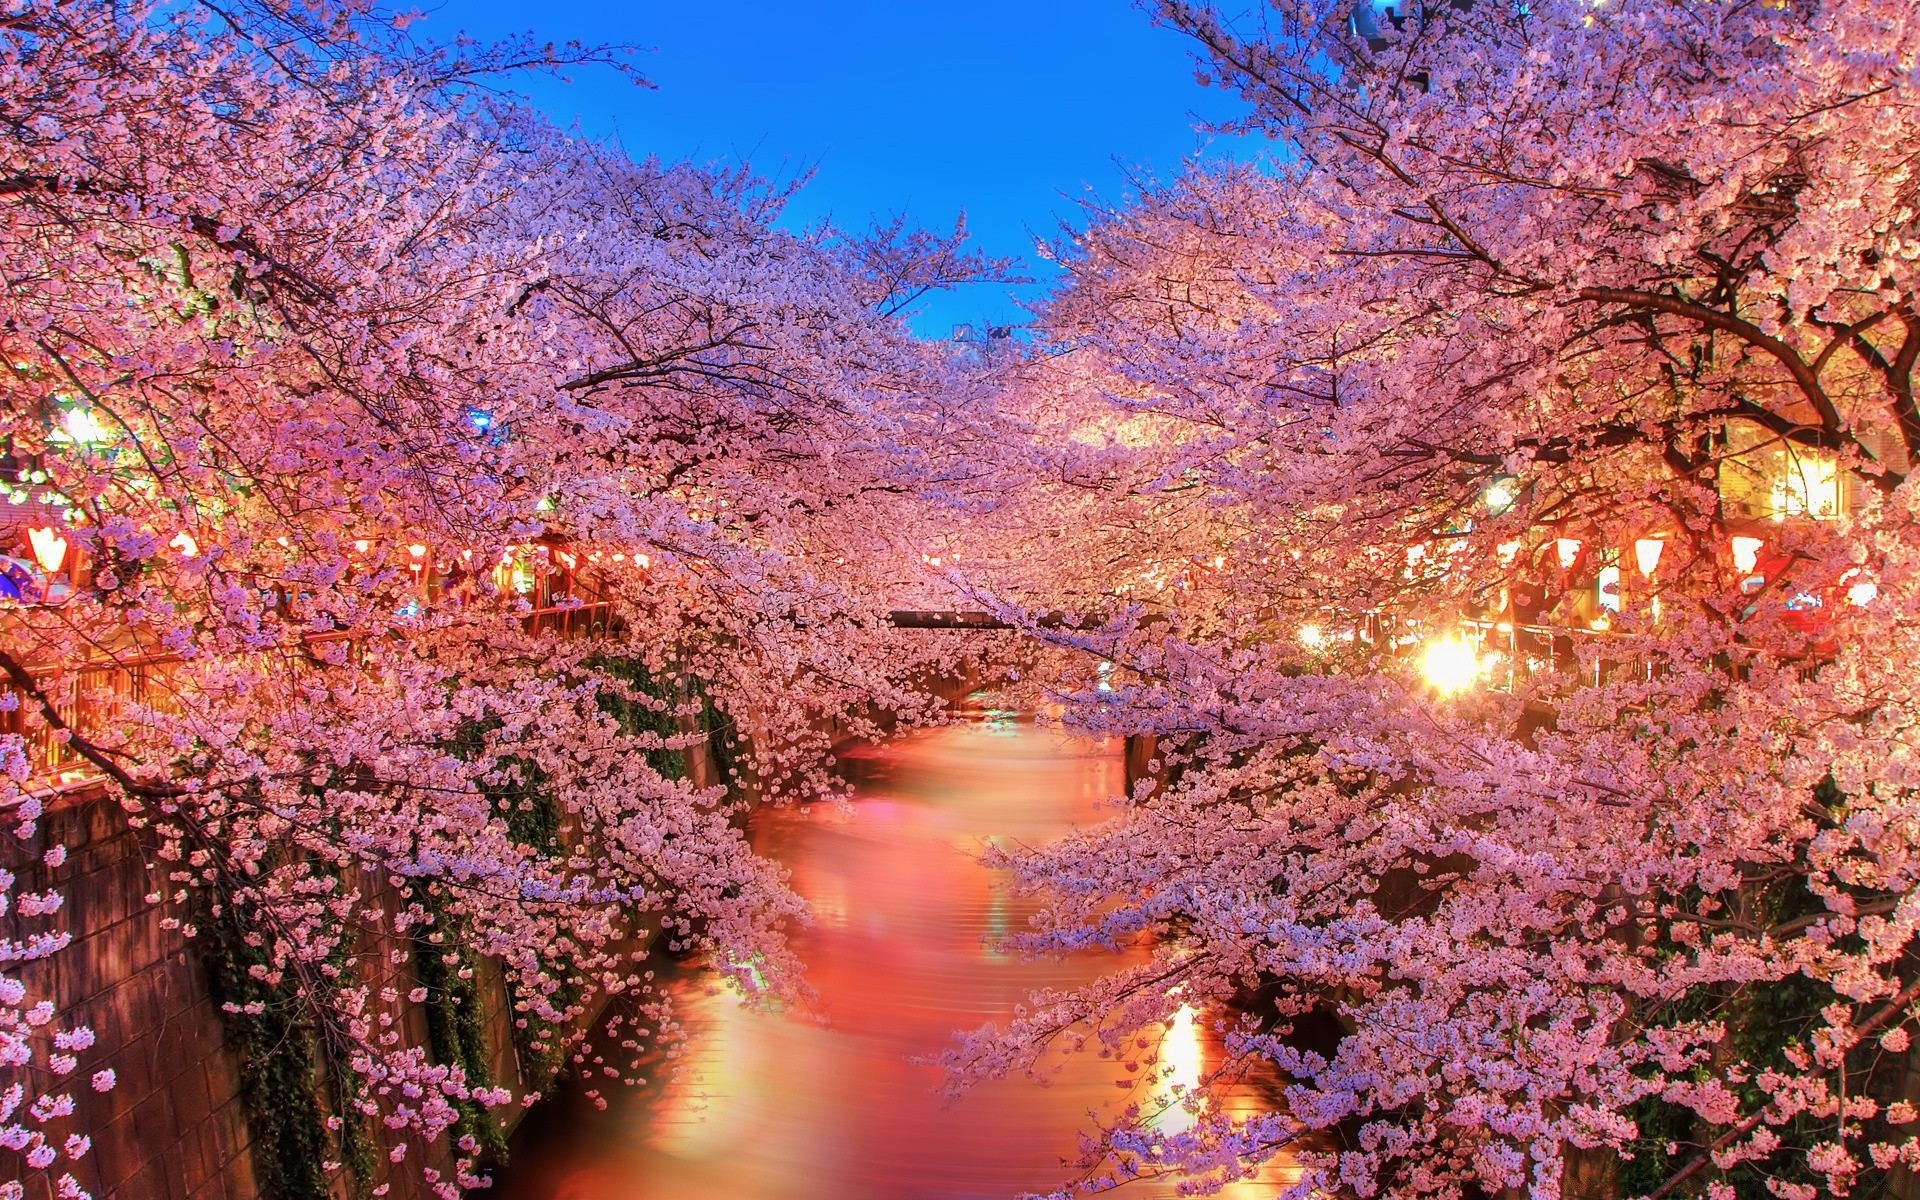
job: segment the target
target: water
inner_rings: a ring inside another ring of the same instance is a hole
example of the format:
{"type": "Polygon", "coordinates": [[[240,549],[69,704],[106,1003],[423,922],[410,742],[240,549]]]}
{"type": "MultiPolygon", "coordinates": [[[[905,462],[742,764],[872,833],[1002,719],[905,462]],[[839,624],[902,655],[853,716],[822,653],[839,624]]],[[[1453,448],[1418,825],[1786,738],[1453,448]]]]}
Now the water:
{"type": "MultiPolygon", "coordinates": [[[[1014,1196],[1064,1183],[1090,1111],[1111,1111],[1141,1096],[1139,1077],[1089,1052],[1045,1085],[1017,1078],[981,1086],[950,1107],[936,1095],[942,1073],[913,1060],[946,1048],[954,1030],[1004,1018],[1034,986],[1071,986],[1117,964],[1110,955],[1030,963],[995,951],[992,939],[1023,927],[1027,910],[1007,895],[1005,878],[975,861],[988,839],[1042,842],[1103,816],[1102,804],[1125,786],[1118,744],[1071,739],[1024,724],[992,720],[905,736],[854,759],[857,794],[852,805],[762,810],[752,824],[755,845],[789,866],[795,888],[813,904],[817,922],[795,936],[826,1024],[804,1014],[751,1011],[727,994],[713,995],[697,972],[670,985],[687,1035],[678,1073],[662,1067],[639,1089],[612,1088],[605,1112],[565,1103],[532,1114],[515,1139],[514,1162],[496,1192],[504,1200],[910,1200],[1014,1196]]],[[[1168,1033],[1164,1053],[1183,1073],[1196,1074],[1210,1052],[1205,1024],[1182,1020],[1168,1033]]],[[[1281,1166],[1256,1185],[1237,1186],[1228,1196],[1272,1196],[1290,1173],[1281,1166]]],[[[1170,1196],[1172,1190],[1135,1183],[1120,1196],[1170,1196]]]]}

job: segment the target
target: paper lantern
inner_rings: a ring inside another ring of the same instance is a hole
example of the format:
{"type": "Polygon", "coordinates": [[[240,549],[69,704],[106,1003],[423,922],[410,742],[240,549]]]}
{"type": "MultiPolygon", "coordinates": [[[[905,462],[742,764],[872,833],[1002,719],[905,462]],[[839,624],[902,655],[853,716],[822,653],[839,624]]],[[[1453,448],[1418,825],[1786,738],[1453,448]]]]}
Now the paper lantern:
{"type": "Polygon", "coordinates": [[[59,571],[65,559],[68,548],[68,541],[52,527],[34,527],[27,531],[29,545],[36,561],[41,568],[50,574],[59,571]]]}
{"type": "Polygon", "coordinates": [[[1634,544],[1636,562],[1643,577],[1651,577],[1662,558],[1665,542],[1664,538],[1640,538],[1634,544]]]}

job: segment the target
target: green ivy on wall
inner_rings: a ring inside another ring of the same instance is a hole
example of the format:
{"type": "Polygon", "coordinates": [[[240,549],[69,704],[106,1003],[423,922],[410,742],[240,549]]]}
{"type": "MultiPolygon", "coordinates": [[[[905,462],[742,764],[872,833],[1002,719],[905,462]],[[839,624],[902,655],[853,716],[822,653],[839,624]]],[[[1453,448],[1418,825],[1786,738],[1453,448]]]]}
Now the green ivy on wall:
{"type": "MultiPolygon", "coordinates": [[[[614,718],[624,732],[630,735],[649,734],[669,738],[681,733],[675,710],[682,700],[681,690],[674,681],[657,679],[639,659],[602,656],[590,661],[589,666],[618,680],[659,703],[658,708],[604,692],[597,698],[601,710],[614,718]]],[[[646,752],[649,765],[664,778],[678,780],[686,777],[686,757],[681,750],[663,748],[646,752]]]]}
{"type": "MultiPolygon", "coordinates": [[[[442,919],[437,926],[448,935],[441,946],[416,941],[413,956],[417,981],[428,993],[425,1010],[429,1037],[429,1050],[437,1064],[460,1067],[470,1088],[491,1088],[494,1082],[478,987],[480,963],[458,932],[442,919]]],[[[455,1138],[471,1137],[477,1145],[480,1160],[497,1163],[505,1160],[507,1146],[503,1127],[486,1109],[467,1100],[456,1103],[459,1116],[453,1131],[455,1138]]]]}
{"type": "Polygon", "coordinates": [[[244,919],[225,892],[198,895],[196,946],[230,1043],[238,1057],[242,1101],[254,1140],[253,1163],[263,1200],[328,1200],[330,1192],[323,1166],[332,1149],[319,1096],[318,1041],[310,1020],[286,983],[269,985],[253,976],[251,968],[269,966],[266,954],[247,943],[244,919]]]}
{"type": "Polygon", "coordinates": [[[707,749],[719,780],[727,789],[729,799],[736,803],[742,802],[752,791],[748,756],[743,751],[744,736],[737,729],[731,717],[714,703],[710,690],[702,680],[695,678],[690,683],[701,704],[700,726],[706,733],[707,749]]]}
{"type": "MultiPolygon", "coordinates": [[[[332,1200],[334,1193],[323,1163],[337,1157],[347,1169],[354,1196],[367,1197],[378,1175],[374,1139],[353,1106],[351,1078],[322,1068],[326,1049],[310,1015],[287,983],[266,984],[252,970],[270,966],[266,953],[250,944],[244,911],[222,887],[196,897],[196,947],[241,1073],[241,1099],[254,1140],[255,1173],[263,1200],[332,1200]],[[337,1135],[328,1130],[329,1111],[342,1117],[337,1135]]],[[[424,1012],[431,1054],[439,1064],[461,1067],[472,1087],[492,1087],[494,1080],[478,982],[484,965],[450,915],[441,912],[435,926],[445,935],[439,945],[417,940],[412,956],[417,982],[428,991],[424,1012]]],[[[690,698],[698,701],[711,756],[731,795],[741,795],[739,742],[725,731],[731,723],[699,680],[658,680],[639,659],[603,657],[591,665],[655,701],[657,705],[604,694],[599,705],[627,733],[671,738],[682,733],[677,709],[690,698]]],[[[482,789],[516,841],[548,856],[563,853],[561,813],[538,764],[528,757],[501,758],[499,777],[482,789]]],[[[565,1031],[525,1013],[511,1031],[525,1089],[548,1091],[564,1066],[565,1031]]],[[[482,1161],[504,1162],[507,1146],[502,1124],[477,1105],[461,1103],[454,1135],[472,1138],[482,1161]]],[[[496,722],[473,721],[459,731],[448,749],[465,757],[477,756],[496,722]]],[[[665,747],[647,752],[648,765],[668,779],[687,777],[686,752],[665,747]]],[[[552,999],[563,1008],[580,999],[575,985],[567,985],[552,999]]]]}

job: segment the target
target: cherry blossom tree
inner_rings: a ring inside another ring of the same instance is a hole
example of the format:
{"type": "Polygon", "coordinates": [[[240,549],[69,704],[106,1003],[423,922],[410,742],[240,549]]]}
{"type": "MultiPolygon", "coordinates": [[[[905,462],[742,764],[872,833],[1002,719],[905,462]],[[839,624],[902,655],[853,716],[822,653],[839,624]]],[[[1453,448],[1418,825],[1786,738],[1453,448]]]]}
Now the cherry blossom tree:
{"type": "Polygon", "coordinates": [[[1159,773],[1108,826],[1004,861],[1051,903],[1023,945],[1042,952],[1148,941],[1151,961],[1081,991],[1042,996],[1009,1027],[974,1034],[952,1056],[963,1077],[1043,1067],[1055,1048],[1092,1043],[1125,1058],[1188,1004],[1212,1015],[1227,1047],[1210,1090],[1175,1099],[1194,1119],[1159,1123],[1150,1103],[1103,1132],[1087,1161],[1090,1188],[1162,1173],[1215,1187],[1290,1153],[1310,1168],[1299,1189],[1362,1195],[1609,1194],[1814,1197],[1875,1190],[1920,1164],[1903,1070],[1916,1002],[1913,810],[1917,536],[1908,475],[1917,453],[1915,85],[1920,26],[1901,4],[1469,3],[1383,8],[1275,0],[1251,16],[1169,1],[1156,14],[1198,40],[1208,77],[1239,92],[1280,151],[1262,165],[1198,170],[1102,218],[1064,254],[1073,281],[1047,313],[1048,350],[1024,369],[1017,398],[1041,436],[1024,511],[1061,534],[1058,571],[980,587],[1074,659],[1057,681],[1088,728],[1159,737],[1159,773]],[[1218,1098],[1241,1077],[1272,1088],[1275,1101],[1251,1114],[1218,1098]],[[1101,617],[1067,630],[1029,620],[1043,606],[1101,617]],[[1090,656],[1117,664],[1106,688],[1093,688],[1090,656]]]}
{"type": "MultiPolygon", "coordinates": [[[[609,993],[645,991],[651,974],[630,934],[651,913],[672,948],[700,949],[749,993],[796,986],[778,930],[801,914],[778,869],[750,854],[725,780],[695,785],[675,763],[725,726],[746,744],[740,768],[774,796],[826,789],[824,718],[931,714],[920,676],[952,651],[930,640],[904,650],[883,622],[890,586],[916,580],[976,441],[991,437],[987,390],[910,337],[894,314],[915,289],[1000,271],[949,238],[893,227],[867,236],[778,226],[782,196],[745,172],[644,161],[549,129],[497,90],[503,71],[614,62],[600,47],[416,45],[376,10],[354,3],[61,5],[22,0],[0,17],[0,263],[4,263],[4,451],[15,496],[60,514],[43,535],[68,582],[5,612],[0,657],[21,730],[0,740],[11,826],[31,839],[46,793],[29,745],[45,741],[110,784],[153,847],[155,895],[186,938],[228,927],[248,954],[234,1016],[294,1005],[325,1055],[338,1149],[375,1130],[447,1197],[480,1182],[474,1120],[513,1097],[418,1045],[401,1011],[479,957],[498,963],[522,1020],[564,1057],[583,1014],[609,993]],[[76,660],[123,665],[145,682],[104,724],[70,721],[76,660]],[[522,567],[577,581],[535,615],[522,567]]],[[[1,1143],[76,1197],[85,1138],[60,1135],[91,1034],[61,1025],[59,996],[32,992],[30,963],[60,950],[61,935],[0,946],[1,1143]]],[[[30,922],[57,911],[59,896],[13,892],[7,899],[30,922]]]]}

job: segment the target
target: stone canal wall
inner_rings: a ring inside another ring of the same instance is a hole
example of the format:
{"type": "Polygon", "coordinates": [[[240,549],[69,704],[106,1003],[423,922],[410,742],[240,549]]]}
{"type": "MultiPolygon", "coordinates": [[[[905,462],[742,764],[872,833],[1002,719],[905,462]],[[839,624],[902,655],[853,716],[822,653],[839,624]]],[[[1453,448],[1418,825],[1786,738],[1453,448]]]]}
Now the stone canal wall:
{"type": "MultiPolygon", "coordinates": [[[[84,1057],[71,1127],[91,1137],[93,1149],[73,1172],[100,1200],[251,1200],[258,1192],[237,1057],[228,1053],[226,1027],[193,947],[169,924],[188,916],[168,900],[151,901],[163,873],[149,870],[147,851],[119,802],[97,787],[64,796],[41,821],[35,842],[6,839],[5,868],[20,878],[23,890],[59,889],[66,899],[54,925],[74,937],[70,947],[19,972],[32,995],[60,997],[68,1022],[90,1025],[98,1039],[84,1057]],[[98,1094],[83,1084],[93,1071],[110,1065],[117,1074],[117,1087],[98,1094]],[[38,855],[57,844],[68,847],[67,861],[57,870],[43,866],[38,855]]],[[[50,1196],[44,1177],[29,1181],[29,1198],[50,1196]]],[[[23,932],[15,914],[6,916],[6,935],[16,939],[23,932]]]]}
{"type": "MultiPolygon", "coordinates": [[[[178,928],[206,917],[165,887],[166,864],[154,862],[146,834],[130,825],[122,802],[101,785],[72,789],[50,802],[33,841],[0,838],[0,868],[15,873],[23,891],[55,890],[65,897],[60,913],[32,921],[33,929],[71,934],[69,947],[18,972],[33,995],[60,997],[66,1023],[88,1025],[98,1037],[74,1075],[76,1111],[66,1128],[90,1136],[93,1150],[72,1169],[80,1183],[101,1200],[274,1200],[274,1179],[289,1166],[261,1119],[298,1100],[249,1075],[246,1030],[223,1013],[206,937],[184,938],[178,928]],[[95,1070],[111,1066],[118,1086],[99,1094],[84,1084],[95,1070]],[[62,866],[48,869],[40,856],[56,845],[69,851],[62,866]]],[[[472,990],[484,1061],[495,1083],[523,1096],[538,1066],[519,1061],[510,999],[499,971],[482,962],[472,990]]],[[[386,1184],[385,1200],[430,1200],[417,1161],[395,1168],[377,1143],[361,1156],[367,1174],[360,1191],[386,1184]]],[[[409,965],[374,983],[376,996],[388,984],[400,998],[391,1009],[416,1044],[429,1044],[425,1007],[404,1000],[419,982],[409,965]]],[[[686,775],[696,787],[725,782],[711,745],[686,751],[686,775]]],[[[936,686],[944,698],[957,699],[976,685],[971,676],[942,680],[936,686]]],[[[15,913],[0,914],[0,936],[19,938],[28,932],[15,913]]],[[[37,1176],[28,1183],[28,1200],[54,1200],[49,1182],[37,1176]]],[[[332,1177],[332,1194],[350,1200],[356,1190],[347,1172],[332,1177]]],[[[365,961],[388,963],[387,947],[362,946],[365,961]]],[[[0,1149],[0,1179],[21,1174],[0,1149]]],[[[635,936],[650,939],[657,925],[645,920],[635,936]]],[[[315,1077],[310,1089],[317,1104],[326,1082],[315,1077]]],[[[504,1113],[513,1122],[523,1110],[511,1105],[504,1113]]],[[[825,728],[837,741],[847,729],[825,728]]],[[[430,1164],[447,1173],[452,1163],[430,1164]]]]}
{"type": "MultiPolygon", "coordinates": [[[[65,1023],[89,1025],[98,1037],[74,1075],[76,1112],[64,1128],[90,1136],[93,1150],[71,1168],[75,1177],[100,1200],[274,1200],[273,1177],[289,1166],[262,1124],[303,1098],[265,1090],[258,1075],[249,1094],[247,1030],[222,1012],[206,937],[184,938],[178,926],[204,918],[165,891],[165,864],[153,862],[147,837],[131,825],[121,801],[99,785],[69,792],[50,803],[34,840],[0,839],[0,867],[18,876],[22,891],[58,890],[66,898],[58,915],[32,921],[34,931],[58,930],[73,936],[69,947],[18,972],[33,995],[60,997],[65,1023]],[[85,1086],[94,1070],[113,1068],[118,1085],[101,1094],[85,1086]],[[56,845],[68,847],[65,863],[47,868],[40,856],[56,845]]],[[[519,1061],[507,988],[499,971],[482,961],[471,990],[484,1061],[495,1084],[524,1096],[534,1065],[519,1061]]],[[[418,1162],[392,1166],[385,1145],[373,1144],[361,1157],[368,1176],[357,1190],[347,1171],[331,1177],[331,1194],[343,1200],[386,1183],[385,1200],[430,1200],[418,1162]]],[[[418,1044],[429,1044],[426,1008],[404,998],[419,982],[408,965],[374,984],[392,986],[399,997],[392,1010],[418,1044]]],[[[710,748],[698,745],[685,753],[689,780],[702,787],[720,780],[710,748]]],[[[55,1200],[47,1179],[37,1176],[28,1183],[27,1200],[55,1200]]],[[[0,918],[0,935],[17,939],[27,931],[12,912],[0,918]]],[[[20,1175],[19,1164],[0,1150],[0,1179],[20,1175]]],[[[362,947],[368,961],[388,963],[385,947],[362,947]]],[[[316,1074],[307,1090],[317,1105],[326,1085],[316,1074]]],[[[642,921],[635,936],[650,939],[657,926],[642,921]]],[[[517,1104],[502,1111],[511,1122],[522,1113],[517,1104]]],[[[429,1165],[450,1173],[448,1160],[429,1165]]]]}

